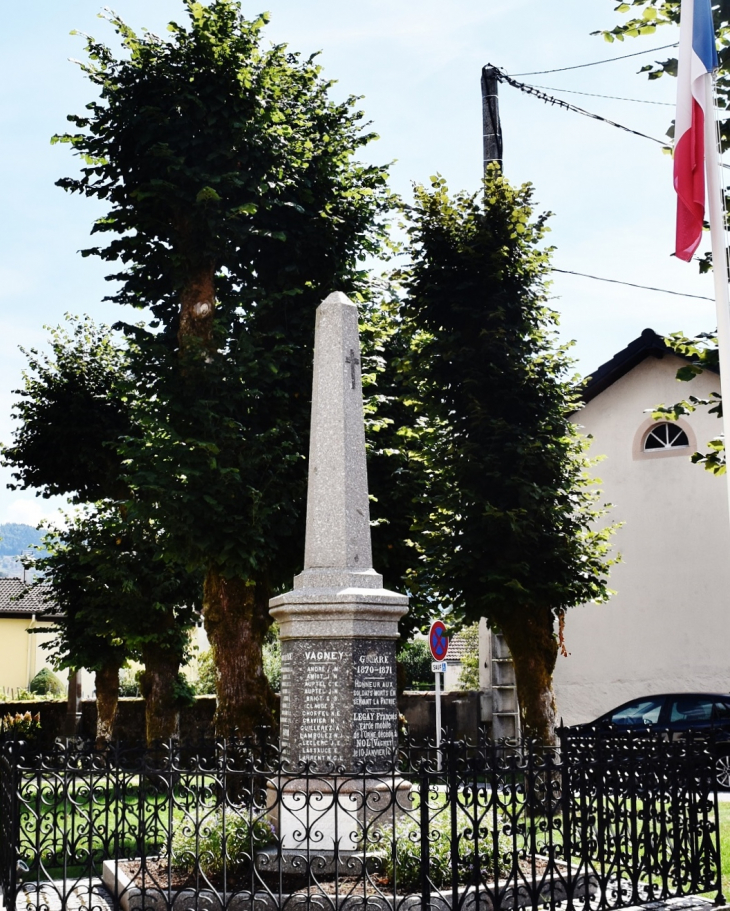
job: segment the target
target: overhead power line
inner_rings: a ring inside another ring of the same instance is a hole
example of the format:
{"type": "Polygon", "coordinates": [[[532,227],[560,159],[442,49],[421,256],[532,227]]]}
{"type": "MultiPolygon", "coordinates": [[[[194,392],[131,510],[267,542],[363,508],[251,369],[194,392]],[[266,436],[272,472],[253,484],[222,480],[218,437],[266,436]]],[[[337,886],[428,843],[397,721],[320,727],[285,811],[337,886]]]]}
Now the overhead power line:
{"type": "MultiPolygon", "coordinates": [[[[607,124],[633,135],[647,139],[667,149],[671,149],[671,143],[633,129],[592,112],[559,98],[548,94],[535,86],[521,82],[506,73],[502,70],[490,64],[489,66],[494,70],[495,78],[512,86],[525,94],[533,96],[544,102],[607,124]]],[[[720,163],[724,169],[730,169],[730,164],[720,163]]]]}
{"type": "Polygon", "coordinates": [[[678,47],[678,42],[655,48],[617,57],[608,58],[583,64],[555,69],[514,74],[516,76],[527,76],[548,74],[567,71],[599,65],[638,56],[657,52],[666,49],[678,47]]]}
{"type": "Polygon", "coordinates": [[[492,67],[496,72],[496,78],[507,83],[526,94],[531,95],[547,103],[588,117],[592,119],[606,123],[624,131],[659,144],[664,147],[669,147],[669,143],[625,126],[602,116],[586,110],[578,106],[566,101],[547,94],[534,86],[521,82],[507,74],[497,67],[492,67]]]}
{"type": "Polygon", "coordinates": [[[585,96],[630,102],[665,106],[676,107],[675,103],[666,102],[662,102],[644,99],[639,99],[584,92],[576,90],[543,86],[536,85],[535,88],[543,90],[576,94],[585,96]]]}
{"type": "Polygon", "coordinates": [[[714,298],[705,296],[684,293],[650,286],[646,286],[608,278],[567,270],[553,268],[552,271],[554,272],[576,276],[604,282],[617,284],[639,289],[652,291],[671,295],[704,300],[714,301],[714,298]]]}

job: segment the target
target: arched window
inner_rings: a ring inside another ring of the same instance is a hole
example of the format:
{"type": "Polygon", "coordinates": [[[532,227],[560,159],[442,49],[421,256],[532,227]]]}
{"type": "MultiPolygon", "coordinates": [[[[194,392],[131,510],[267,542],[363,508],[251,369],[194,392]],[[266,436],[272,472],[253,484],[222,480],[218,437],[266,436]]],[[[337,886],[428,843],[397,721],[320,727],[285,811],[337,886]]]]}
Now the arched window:
{"type": "Polygon", "coordinates": [[[650,452],[687,447],[689,446],[689,441],[687,435],[681,428],[674,424],[668,423],[661,423],[651,428],[646,437],[644,443],[644,451],[650,452]]]}

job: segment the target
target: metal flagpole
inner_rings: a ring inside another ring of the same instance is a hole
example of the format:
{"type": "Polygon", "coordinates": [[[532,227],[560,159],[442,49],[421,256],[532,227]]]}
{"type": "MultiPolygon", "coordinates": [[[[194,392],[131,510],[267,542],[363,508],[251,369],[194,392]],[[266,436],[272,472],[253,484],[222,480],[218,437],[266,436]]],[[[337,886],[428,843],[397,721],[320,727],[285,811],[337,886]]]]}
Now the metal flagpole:
{"type": "MultiPolygon", "coordinates": [[[[723,429],[726,447],[726,457],[730,437],[726,430],[730,421],[730,295],[728,285],[728,266],[725,221],[725,197],[721,174],[721,165],[715,108],[714,76],[706,78],[705,147],[708,203],[716,303],[720,381],[723,409],[723,429]]],[[[729,516],[730,514],[730,472],[726,471],[729,516]]]]}

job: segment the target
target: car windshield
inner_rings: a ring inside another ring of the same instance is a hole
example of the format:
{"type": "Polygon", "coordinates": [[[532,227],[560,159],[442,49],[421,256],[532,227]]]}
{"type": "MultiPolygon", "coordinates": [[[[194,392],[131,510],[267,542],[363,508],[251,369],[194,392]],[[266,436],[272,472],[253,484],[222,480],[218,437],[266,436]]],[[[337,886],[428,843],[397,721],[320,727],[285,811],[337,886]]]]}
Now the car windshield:
{"type": "Polygon", "coordinates": [[[658,723],[663,701],[662,699],[655,699],[645,698],[630,703],[616,710],[611,716],[611,723],[620,726],[638,726],[658,723]]]}

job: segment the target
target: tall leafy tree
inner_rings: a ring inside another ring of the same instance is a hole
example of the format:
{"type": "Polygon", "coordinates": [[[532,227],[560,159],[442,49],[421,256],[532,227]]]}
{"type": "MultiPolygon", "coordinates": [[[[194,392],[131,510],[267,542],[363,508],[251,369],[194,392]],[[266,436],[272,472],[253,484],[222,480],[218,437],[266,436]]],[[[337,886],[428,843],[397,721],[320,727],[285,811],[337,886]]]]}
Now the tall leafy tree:
{"type": "Polygon", "coordinates": [[[134,421],[127,395],[128,358],[124,348],[106,326],[98,326],[88,317],[80,318],[68,316],[66,326],[53,329],[50,336],[50,352],[42,353],[35,349],[21,350],[27,358],[23,387],[14,391],[17,397],[12,409],[12,418],[17,423],[12,443],[0,448],[3,464],[12,469],[12,489],[37,489],[43,497],[68,496],[77,504],[104,498],[125,499],[130,492],[122,477],[122,459],[116,447],[120,439],[134,433],[134,421]]]}
{"type": "Polygon", "coordinates": [[[184,659],[200,581],[177,564],[161,561],[161,531],[150,523],[135,522],[129,517],[131,490],[123,476],[120,440],[140,432],[129,365],[130,351],[104,326],[98,327],[88,318],[68,318],[68,328],[53,329],[49,355],[30,350],[24,384],[12,411],[18,423],[12,444],[2,448],[3,463],[12,467],[15,486],[39,490],[44,496],[65,495],[86,508],[68,521],[67,527],[48,537],[49,554],[35,561],[65,617],[58,623],[58,639],[54,646],[57,659],[72,670],[84,667],[95,672],[97,699],[97,743],[108,741],[113,734],[120,668],[130,656],[145,663],[147,728],[151,740],[174,735],[177,725],[177,705],[171,694],[178,689],[179,664],[184,659]]]}
{"type": "MultiPolygon", "coordinates": [[[[123,392],[126,359],[106,327],[98,327],[88,318],[67,317],[67,325],[51,331],[50,354],[33,349],[24,352],[28,360],[22,389],[14,390],[17,396],[11,415],[17,423],[11,444],[0,448],[3,465],[12,468],[12,489],[36,489],[42,496],[67,495],[76,503],[86,503],[105,497],[127,497],[128,489],[121,478],[121,458],[115,448],[120,437],[132,432],[133,422],[123,392]]],[[[92,616],[82,609],[85,595],[82,587],[72,587],[68,579],[54,594],[65,612],[56,658],[73,670],[83,667],[95,673],[97,710],[97,744],[108,742],[113,734],[119,686],[119,670],[130,655],[124,640],[106,635],[103,614],[92,616]]],[[[108,598],[93,602],[102,613],[107,608],[108,598]]]]}
{"type": "Polygon", "coordinates": [[[111,739],[119,689],[119,670],[129,658],[143,663],[142,690],[146,705],[146,733],[148,743],[178,736],[179,710],[184,690],[180,669],[188,657],[191,630],[199,616],[200,585],[194,576],[181,570],[176,573],[160,562],[161,547],[151,526],[125,517],[114,502],[95,504],[68,518],[67,526],[46,536],[44,543],[48,553],[34,561],[42,576],[42,584],[61,611],[51,648],[58,664],[75,669],[83,666],[96,672],[97,704],[97,746],[111,739]]]}
{"type": "Polygon", "coordinates": [[[132,515],[166,529],[165,557],[205,573],[204,616],[218,671],[218,731],[245,730],[271,718],[272,697],[262,668],[261,647],[269,625],[268,599],[277,588],[289,583],[300,562],[314,308],[331,289],[354,292],[361,281],[357,260],[379,250],[384,235],[380,219],[388,205],[385,169],[358,164],[354,154],[374,136],[363,129],[353,98],[335,104],[313,58],[304,59],[280,46],[264,48],[262,33],[267,17],[246,20],[236,0],[214,0],[208,5],[184,0],[188,25],[170,24],[170,38],[136,33],[117,16],[109,16],[125,50],[118,59],[107,46],[89,37],[84,72],[99,93],[84,114],[70,117],[75,130],[61,137],[86,162],[79,176],[59,181],[65,189],[104,200],[109,212],[93,226],[102,243],[86,252],[121,266],[115,302],[149,309],[154,316],[147,328],[127,327],[134,340],[133,376],[147,403],[140,415],[141,435],[130,434],[122,447],[132,515]]]}
{"type": "Polygon", "coordinates": [[[410,215],[410,266],[404,275],[403,330],[411,337],[407,368],[412,378],[412,449],[426,472],[426,516],[414,511],[412,535],[420,555],[409,580],[416,608],[424,611],[436,604],[449,611],[457,624],[474,623],[483,615],[503,632],[514,661],[520,705],[526,729],[547,741],[553,738],[555,711],[551,680],[560,642],[555,630],[570,606],[607,597],[609,530],[595,527],[600,514],[588,474],[583,442],[569,416],[580,404],[567,353],[555,340],[556,314],[546,306],[546,283],[550,251],[543,247],[546,216],[534,217],[530,185],[514,189],[496,169],[486,178],[482,194],[450,196],[443,180],[435,177],[430,188],[417,187],[410,215]]]}

